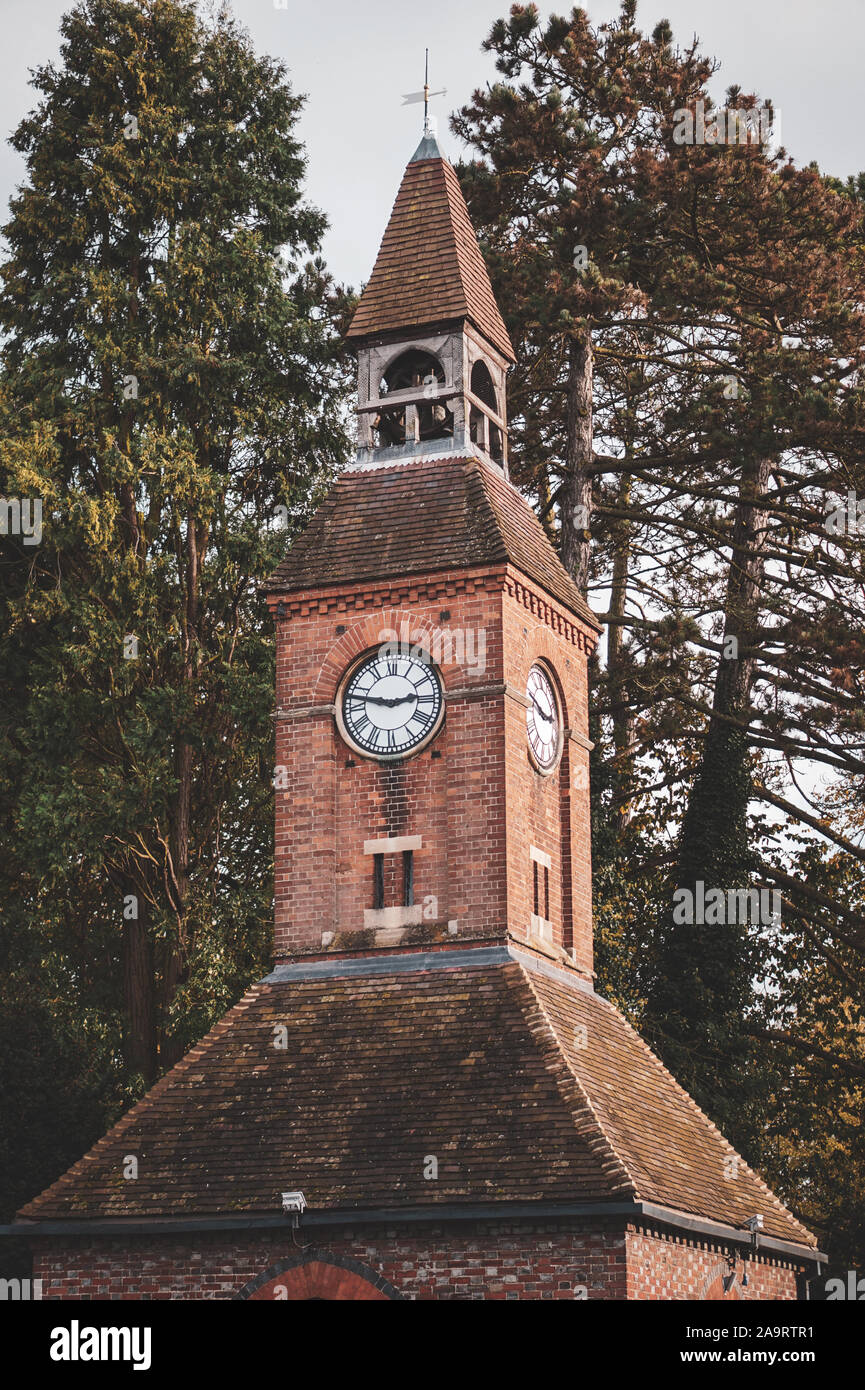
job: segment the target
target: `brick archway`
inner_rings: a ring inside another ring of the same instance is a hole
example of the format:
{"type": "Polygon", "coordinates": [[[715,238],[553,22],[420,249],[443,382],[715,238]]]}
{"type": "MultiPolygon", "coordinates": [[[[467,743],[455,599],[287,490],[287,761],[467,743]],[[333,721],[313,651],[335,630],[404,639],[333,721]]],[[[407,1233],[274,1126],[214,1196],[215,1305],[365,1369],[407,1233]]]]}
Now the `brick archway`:
{"type": "Polygon", "coordinates": [[[349,618],[346,631],[336,640],[323,659],[312,699],[317,704],[333,702],[348,666],[354,658],[394,640],[433,647],[435,634],[434,624],[411,610],[393,607],[362,614],[355,619],[349,618]]]}
{"type": "Polygon", "coordinates": [[[372,1268],[350,1258],[311,1247],[300,1254],[278,1262],[251,1281],[235,1296],[237,1300],[260,1301],[309,1301],[313,1300],[340,1301],[400,1300],[401,1296],[392,1285],[372,1268]]]}

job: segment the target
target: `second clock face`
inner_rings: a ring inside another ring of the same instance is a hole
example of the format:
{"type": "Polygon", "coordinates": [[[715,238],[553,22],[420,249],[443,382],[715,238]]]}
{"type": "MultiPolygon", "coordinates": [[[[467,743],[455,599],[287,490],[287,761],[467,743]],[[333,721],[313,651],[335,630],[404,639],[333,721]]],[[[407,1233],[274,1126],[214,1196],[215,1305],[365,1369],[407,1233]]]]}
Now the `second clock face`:
{"type": "Polygon", "coordinates": [[[561,725],[558,705],[551,680],[540,665],[532,665],[527,682],[526,693],[529,703],[527,710],[527,734],[530,752],[539,770],[546,772],[552,770],[558,760],[561,738],[561,725]]]}
{"type": "Polygon", "coordinates": [[[376,757],[400,757],[414,751],[431,738],[439,725],[443,712],[442,690],[437,674],[429,664],[414,655],[382,655],[375,653],[363,660],[348,678],[341,700],[342,724],[347,735],[360,751],[376,757]]]}

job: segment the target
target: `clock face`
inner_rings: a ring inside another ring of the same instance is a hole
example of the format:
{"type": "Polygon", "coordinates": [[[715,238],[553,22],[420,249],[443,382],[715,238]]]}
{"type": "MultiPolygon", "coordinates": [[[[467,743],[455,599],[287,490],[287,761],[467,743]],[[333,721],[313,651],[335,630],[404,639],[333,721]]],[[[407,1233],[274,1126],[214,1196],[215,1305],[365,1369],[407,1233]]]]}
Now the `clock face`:
{"type": "Polygon", "coordinates": [[[561,738],[561,724],[558,705],[551,681],[541,665],[533,665],[528,676],[526,693],[529,703],[527,710],[527,733],[529,748],[533,759],[541,772],[549,772],[555,765],[559,757],[561,738]]]}
{"type": "Polygon", "coordinates": [[[381,655],[376,653],[367,657],[354,669],[344,687],[340,706],[343,731],[360,752],[380,758],[401,757],[417,749],[431,738],[439,726],[444,710],[441,684],[435,671],[426,661],[414,655],[381,655]]]}

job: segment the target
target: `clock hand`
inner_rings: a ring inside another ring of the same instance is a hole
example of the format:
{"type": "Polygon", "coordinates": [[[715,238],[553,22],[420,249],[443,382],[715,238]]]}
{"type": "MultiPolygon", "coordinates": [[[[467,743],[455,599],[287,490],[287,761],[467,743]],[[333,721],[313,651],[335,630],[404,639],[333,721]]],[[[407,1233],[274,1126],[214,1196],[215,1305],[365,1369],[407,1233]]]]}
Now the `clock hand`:
{"type": "Polygon", "coordinates": [[[544,711],[533,698],[532,703],[540,716],[547,722],[552,723],[553,721],[553,716],[546,713],[544,711]]]}
{"type": "Polygon", "coordinates": [[[390,708],[395,707],[416,698],[414,695],[408,695],[401,697],[374,697],[369,695],[367,696],[352,696],[352,703],[359,703],[363,704],[370,703],[390,708]]]}

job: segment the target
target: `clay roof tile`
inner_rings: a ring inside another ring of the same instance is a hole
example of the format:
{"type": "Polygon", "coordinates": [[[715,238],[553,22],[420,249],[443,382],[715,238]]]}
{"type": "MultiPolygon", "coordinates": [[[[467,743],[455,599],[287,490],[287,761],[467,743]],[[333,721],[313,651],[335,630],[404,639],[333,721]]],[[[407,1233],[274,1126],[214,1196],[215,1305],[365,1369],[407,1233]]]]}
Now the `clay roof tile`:
{"type": "Polygon", "coordinates": [[[509,362],[515,360],[513,348],[494,295],[455,170],[442,156],[411,161],[405,171],[369,282],[365,287],[347,335],[352,340],[395,331],[417,329],[437,322],[469,319],[509,362]]]}
{"type": "Polygon", "coordinates": [[[728,1180],[734,1151],[611,1004],[577,986],[563,970],[547,976],[507,956],[501,963],[423,966],[312,978],[273,977],[259,984],[71,1169],[18,1214],[24,1221],[278,1212],[282,1189],[300,1188],[312,1209],[372,1209],[457,1203],[643,1201],[740,1228],[755,1211],[763,1213],[766,1235],[813,1247],[813,1237],[737,1156],[735,1181],[728,1180]],[[123,1181],[124,1161],[131,1152],[139,1157],[137,1182],[123,1181]],[[426,1181],[423,1166],[429,1153],[439,1158],[438,1181],[426,1181]],[[285,1047],[273,1047],[276,1024],[286,1028],[285,1047]]]}
{"type": "Polygon", "coordinates": [[[596,630],[599,625],[529,505],[498,470],[474,456],[433,458],[370,471],[347,471],[340,476],[302,534],[295,539],[286,556],[266,584],[267,591],[278,593],[368,580],[383,582],[405,576],[508,562],[596,630]]]}

